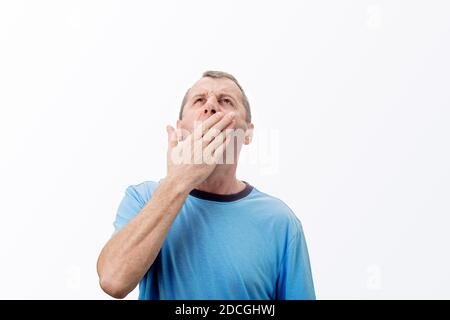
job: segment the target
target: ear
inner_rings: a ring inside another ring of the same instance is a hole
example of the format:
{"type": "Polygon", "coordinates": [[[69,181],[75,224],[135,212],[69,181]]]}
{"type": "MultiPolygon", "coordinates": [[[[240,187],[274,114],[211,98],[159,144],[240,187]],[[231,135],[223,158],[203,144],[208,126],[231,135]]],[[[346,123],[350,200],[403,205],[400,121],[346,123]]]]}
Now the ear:
{"type": "Polygon", "coordinates": [[[248,123],[247,125],[247,129],[245,133],[244,142],[245,145],[247,145],[251,143],[253,136],[254,125],[252,123],[248,123]]]}

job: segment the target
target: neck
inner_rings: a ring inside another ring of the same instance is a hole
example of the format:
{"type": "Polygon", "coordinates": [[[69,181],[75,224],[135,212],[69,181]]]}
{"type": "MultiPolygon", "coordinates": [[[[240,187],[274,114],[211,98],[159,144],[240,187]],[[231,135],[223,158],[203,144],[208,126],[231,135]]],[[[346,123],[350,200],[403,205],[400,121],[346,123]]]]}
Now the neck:
{"type": "Polygon", "coordinates": [[[236,165],[226,164],[218,164],[214,170],[208,178],[195,188],[198,190],[218,194],[233,194],[237,193],[241,191],[246,187],[245,183],[236,179],[236,165]]]}

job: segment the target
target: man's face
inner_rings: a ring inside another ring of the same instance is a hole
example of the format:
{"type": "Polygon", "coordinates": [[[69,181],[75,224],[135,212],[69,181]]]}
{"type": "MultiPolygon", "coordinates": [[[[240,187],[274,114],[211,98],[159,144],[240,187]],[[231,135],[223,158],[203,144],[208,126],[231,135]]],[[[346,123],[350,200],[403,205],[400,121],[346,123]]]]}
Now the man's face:
{"type": "Polygon", "coordinates": [[[195,124],[205,120],[215,113],[220,111],[226,114],[232,111],[236,114],[233,129],[241,129],[246,133],[245,144],[250,143],[252,124],[246,121],[246,111],[242,101],[242,94],[238,86],[232,80],[225,78],[219,78],[203,77],[193,85],[189,91],[187,100],[183,110],[182,119],[177,121],[177,127],[192,133],[194,128],[195,124]]]}

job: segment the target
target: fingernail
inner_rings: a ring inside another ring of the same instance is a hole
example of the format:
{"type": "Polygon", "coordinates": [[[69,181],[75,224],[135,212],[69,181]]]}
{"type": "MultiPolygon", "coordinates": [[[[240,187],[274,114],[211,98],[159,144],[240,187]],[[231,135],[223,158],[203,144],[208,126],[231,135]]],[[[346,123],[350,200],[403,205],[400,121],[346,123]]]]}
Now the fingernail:
{"type": "Polygon", "coordinates": [[[233,118],[235,115],[235,113],[233,112],[231,112],[227,115],[231,118],[233,118]]]}

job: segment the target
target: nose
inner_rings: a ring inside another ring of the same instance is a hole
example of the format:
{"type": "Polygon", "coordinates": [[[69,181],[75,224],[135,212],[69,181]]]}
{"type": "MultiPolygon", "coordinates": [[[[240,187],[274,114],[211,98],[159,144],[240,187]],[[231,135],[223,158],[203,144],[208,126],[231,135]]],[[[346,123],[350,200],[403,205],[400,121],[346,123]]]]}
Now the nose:
{"type": "Polygon", "coordinates": [[[217,100],[214,95],[210,95],[212,96],[209,96],[207,102],[205,103],[203,113],[209,117],[219,111],[220,107],[220,106],[217,100]]]}

